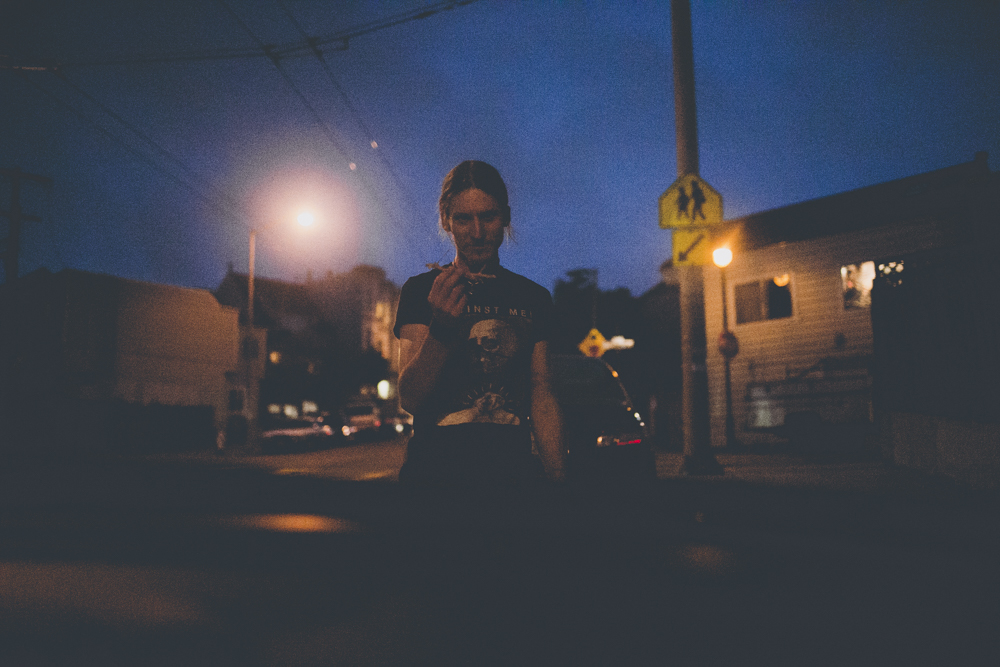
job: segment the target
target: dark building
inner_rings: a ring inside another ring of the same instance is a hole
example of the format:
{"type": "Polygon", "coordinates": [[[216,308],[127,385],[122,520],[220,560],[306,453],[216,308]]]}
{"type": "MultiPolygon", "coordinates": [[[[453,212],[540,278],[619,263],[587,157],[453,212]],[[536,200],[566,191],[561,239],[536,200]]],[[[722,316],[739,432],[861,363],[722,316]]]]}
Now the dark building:
{"type": "MultiPolygon", "coordinates": [[[[260,400],[264,409],[302,411],[304,405],[322,410],[333,410],[349,396],[372,388],[380,379],[394,380],[399,347],[391,329],[399,290],[379,267],[359,266],[344,274],[327,273],[322,279],[308,278],[304,284],[255,277],[254,326],[266,330],[265,371],[260,390],[260,400]]],[[[214,293],[220,302],[240,310],[241,323],[247,320],[248,276],[230,270],[214,293]]]]}
{"type": "Polygon", "coordinates": [[[12,404],[5,405],[8,421],[0,432],[4,448],[29,451],[58,450],[153,449],[203,449],[214,447],[228,420],[231,392],[241,390],[237,378],[239,330],[236,310],[221,305],[209,291],[148,283],[68,269],[54,274],[43,268],[19,279],[14,285],[15,301],[10,305],[11,285],[2,288],[4,316],[13,315],[10,346],[3,353],[13,352],[12,374],[4,380],[12,391],[12,404]]]}

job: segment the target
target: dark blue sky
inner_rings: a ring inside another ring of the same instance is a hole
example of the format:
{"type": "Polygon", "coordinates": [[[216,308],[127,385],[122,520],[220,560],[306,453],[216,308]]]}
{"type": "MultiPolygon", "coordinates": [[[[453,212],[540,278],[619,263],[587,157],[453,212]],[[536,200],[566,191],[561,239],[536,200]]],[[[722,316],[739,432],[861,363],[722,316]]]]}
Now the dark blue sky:
{"type": "MultiPolygon", "coordinates": [[[[477,157],[497,165],[509,183],[517,242],[501,250],[503,262],[549,288],[571,268],[597,268],[602,288],[625,286],[638,295],[658,282],[658,265],[671,254],[669,233],[657,227],[657,198],[676,178],[669,2],[477,2],[388,26],[436,2],[332,2],[317,0],[39,2],[6,12],[0,34],[0,165],[52,177],[53,189],[24,185],[24,210],[45,220],[24,226],[21,272],[71,267],[156,282],[214,289],[231,263],[245,272],[249,227],[275,223],[258,240],[257,275],[294,280],[363,262],[382,266],[396,283],[451,254],[436,228],[436,200],[443,175],[460,160],[477,157]],[[354,32],[345,51],[338,40],[323,45],[326,68],[304,47],[305,36],[327,38],[354,32]],[[299,205],[312,206],[320,223],[312,230],[296,229],[291,221],[299,205]],[[262,43],[278,46],[280,69],[263,54],[262,43]],[[62,74],[25,68],[60,63],[62,74]]],[[[1000,151],[1000,2],[704,2],[692,0],[701,175],[723,195],[726,218],[738,216],[973,160],[975,151],[988,150],[995,170],[1000,151]]],[[[0,208],[9,206],[9,187],[0,187],[0,208]]]]}

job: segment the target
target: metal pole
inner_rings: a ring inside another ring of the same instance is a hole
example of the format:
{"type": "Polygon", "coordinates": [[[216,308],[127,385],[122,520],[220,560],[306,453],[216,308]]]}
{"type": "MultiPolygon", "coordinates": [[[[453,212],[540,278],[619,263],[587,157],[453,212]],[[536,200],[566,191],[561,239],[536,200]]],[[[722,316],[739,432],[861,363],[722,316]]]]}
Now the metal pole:
{"type": "Polygon", "coordinates": [[[673,74],[674,78],[675,122],[678,166],[678,178],[689,174],[699,174],[699,163],[693,58],[693,43],[689,0],[671,0],[673,74]]]}
{"type": "Polygon", "coordinates": [[[256,229],[251,229],[249,235],[248,289],[247,319],[245,333],[241,340],[240,355],[244,370],[244,413],[247,423],[247,427],[245,448],[249,451],[253,451],[257,441],[256,437],[258,400],[257,396],[258,392],[254,388],[255,381],[253,369],[258,353],[254,329],[254,304],[255,298],[254,285],[256,229]]]}
{"type": "MultiPolygon", "coordinates": [[[[725,436],[725,445],[728,450],[735,442],[735,428],[732,405],[731,370],[731,358],[729,354],[723,354],[724,364],[725,397],[726,405],[725,436]]],[[[723,331],[729,333],[728,320],[728,306],[726,288],[726,271],[725,267],[720,267],[722,298],[723,331]]]]}
{"type": "Polygon", "coordinates": [[[7,211],[0,210],[0,216],[8,218],[8,237],[0,240],[5,246],[3,258],[5,278],[6,304],[0,316],[0,432],[9,432],[14,427],[12,423],[18,411],[16,404],[19,386],[19,379],[16,361],[19,333],[18,302],[18,287],[20,240],[22,222],[41,222],[41,217],[25,214],[21,208],[20,189],[22,180],[29,180],[51,188],[53,180],[44,176],[23,172],[18,168],[0,170],[0,176],[9,179],[11,184],[10,207],[7,211]],[[4,423],[8,418],[10,423],[4,423]]]}
{"type": "MultiPolygon", "coordinates": [[[[722,468],[710,451],[707,367],[703,278],[702,266],[682,266],[680,272],[681,326],[682,357],[684,457],[682,472],[693,475],[722,474],[722,468]]],[[[689,0],[671,0],[672,40],[678,177],[699,173],[693,58],[693,44],[689,0]]]]}
{"type": "Polygon", "coordinates": [[[254,320],[254,277],[255,255],[255,243],[257,231],[251,228],[249,236],[249,255],[248,278],[248,292],[247,323],[252,328],[254,320]]]}

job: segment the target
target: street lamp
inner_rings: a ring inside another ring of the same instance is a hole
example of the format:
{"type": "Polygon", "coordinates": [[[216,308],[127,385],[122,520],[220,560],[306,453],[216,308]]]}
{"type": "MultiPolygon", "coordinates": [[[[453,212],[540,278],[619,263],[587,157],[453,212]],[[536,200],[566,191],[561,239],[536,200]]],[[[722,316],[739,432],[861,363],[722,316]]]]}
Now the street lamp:
{"type": "Polygon", "coordinates": [[[739,350],[738,338],[729,330],[728,315],[728,306],[726,288],[726,268],[731,262],[733,258],[733,252],[728,247],[721,247],[714,250],[712,254],[714,264],[720,269],[722,304],[722,318],[723,330],[719,337],[718,348],[724,359],[724,374],[726,407],[725,428],[725,446],[729,449],[735,442],[735,428],[732,405],[731,372],[731,359],[737,355],[739,350]]]}
{"type": "MultiPolygon", "coordinates": [[[[244,405],[244,411],[248,424],[248,438],[251,444],[256,443],[257,407],[258,400],[257,391],[250,391],[253,377],[251,358],[255,360],[260,355],[256,337],[253,332],[255,291],[254,285],[256,236],[260,232],[266,231],[281,221],[276,221],[259,228],[251,228],[249,232],[248,287],[247,322],[247,333],[241,351],[243,359],[245,383],[246,387],[244,405]]],[[[310,227],[315,221],[312,213],[304,211],[297,216],[297,222],[304,227],[310,227]]]]}
{"type": "MultiPolygon", "coordinates": [[[[259,229],[255,228],[251,228],[249,234],[248,300],[247,319],[248,324],[252,327],[254,320],[254,287],[255,253],[256,237],[259,232],[267,230],[274,226],[274,222],[259,229]]],[[[303,227],[309,227],[313,225],[315,221],[314,215],[311,212],[303,211],[297,217],[298,224],[303,227]]]]}

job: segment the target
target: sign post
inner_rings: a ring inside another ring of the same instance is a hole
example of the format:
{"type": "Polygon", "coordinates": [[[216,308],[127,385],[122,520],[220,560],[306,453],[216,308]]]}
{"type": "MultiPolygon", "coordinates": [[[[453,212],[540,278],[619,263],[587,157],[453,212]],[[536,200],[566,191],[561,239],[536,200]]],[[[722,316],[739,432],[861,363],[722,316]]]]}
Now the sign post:
{"type": "Polygon", "coordinates": [[[707,367],[704,324],[703,273],[701,267],[710,261],[712,244],[709,227],[722,221],[722,197],[698,177],[699,171],[690,0],[671,0],[671,16],[678,179],[659,199],[660,227],[672,229],[673,262],[679,269],[680,280],[683,399],[684,461],[680,472],[691,475],[719,475],[724,470],[710,450],[707,367]]]}

